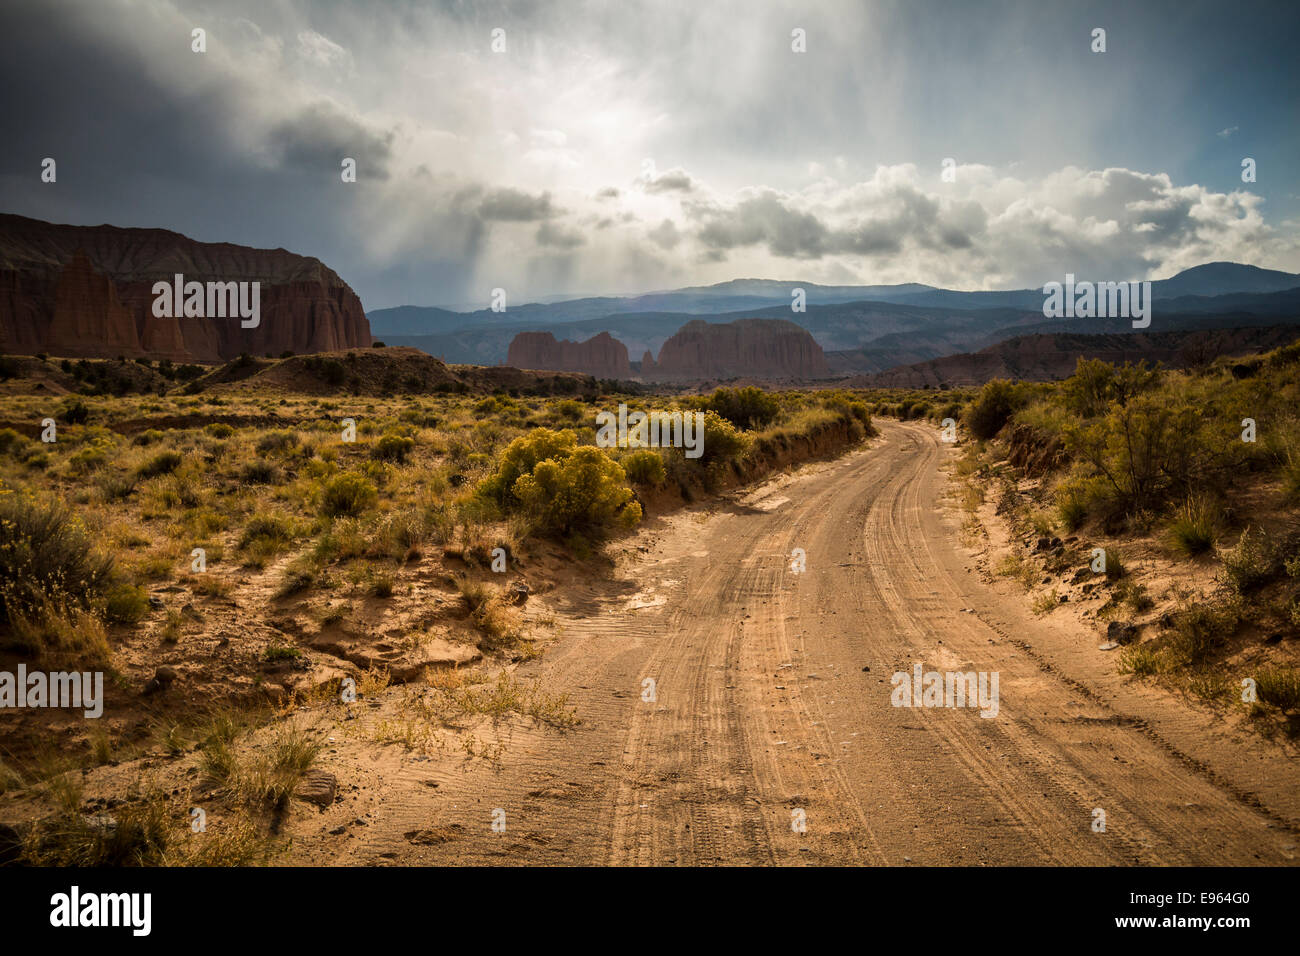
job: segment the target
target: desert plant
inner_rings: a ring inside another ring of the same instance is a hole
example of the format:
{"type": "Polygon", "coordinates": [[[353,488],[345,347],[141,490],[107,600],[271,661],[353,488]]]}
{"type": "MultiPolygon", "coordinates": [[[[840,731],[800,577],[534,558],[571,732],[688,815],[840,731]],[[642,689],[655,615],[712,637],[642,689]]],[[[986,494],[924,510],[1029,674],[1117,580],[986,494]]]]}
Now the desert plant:
{"type": "Polygon", "coordinates": [[[376,503],[378,493],[375,484],[363,476],[355,473],[343,473],[328,481],[322,491],[321,500],[321,514],[331,518],[342,516],[358,516],[376,503]]]}
{"type": "Polygon", "coordinates": [[[715,390],[703,403],[705,408],[712,410],[738,428],[752,430],[764,427],[776,420],[780,412],[780,405],[777,400],[763,390],[752,385],[737,389],[722,387],[715,390]]]}
{"type": "Polygon", "coordinates": [[[634,484],[646,486],[658,486],[664,483],[666,474],[662,456],[658,452],[648,449],[641,449],[624,456],[620,461],[628,480],[634,484]]]}
{"type": "Polygon", "coordinates": [[[1238,593],[1243,593],[1264,582],[1274,572],[1277,561],[1276,549],[1264,531],[1248,526],[1242,533],[1235,548],[1220,552],[1224,576],[1231,587],[1238,593]]]}
{"type": "Polygon", "coordinates": [[[82,524],[64,506],[53,503],[45,504],[0,488],[0,620],[9,620],[13,612],[32,612],[51,602],[57,605],[72,602],[86,608],[102,596],[112,578],[113,560],[95,551],[82,524]]]}
{"type": "Polygon", "coordinates": [[[371,454],[374,459],[384,461],[405,462],[414,446],[414,440],[407,436],[395,433],[389,433],[382,436],[373,448],[371,454]]]}
{"type": "Polygon", "coordinates": [[[1169,528],[1170,539],[1175,549],[1191,557],[1210,551],[1217,542],[1220,512],[1213,500],[1201,494],[1187,498],[1169,528]]]}
{"type": "Polygon", "coordinates": [[[541,530],[564,535],[577,531],[599,530],[615,521],[626,527],[635,526],[641,519],[641,506],[632,500],[631,490],[625,485],[625,473],[619,464],[594,447],[583,446],[561,461],[550,459],[539,462],[529,474],[522,475],[514,484],[513,494],[541,530]]]}

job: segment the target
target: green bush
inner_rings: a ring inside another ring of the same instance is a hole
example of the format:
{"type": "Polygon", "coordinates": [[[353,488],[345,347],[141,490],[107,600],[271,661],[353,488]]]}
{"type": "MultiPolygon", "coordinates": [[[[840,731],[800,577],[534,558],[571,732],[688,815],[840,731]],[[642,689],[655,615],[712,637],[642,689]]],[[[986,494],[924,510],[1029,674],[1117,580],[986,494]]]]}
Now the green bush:
{"type": "Polygon", "coordinates": [[[172,473],[180,466],[184,458],[180,453],[169,451],[160,453],[138,467],[136,473],[138,477],[145,479],[172,473]]]}
{"type": "Polygon", "coordinates": [[[763,390],[752,385],[737,389],[722,387],[715,390],[704,402],[704,408],[713,411],[738,428],[749,430],[762,428],[776,420],[780,413],[780,405],[777,400],[763,390]]]}
{"type": "Polygon", "coordinates": [[[148,429],[136,435],[132,440],[132,445],[146,447],[161,441],[165,437],[162,431],[155,429],[148,429]]]}
{"type": "Polygon", "coordinates": [[[1219,510],[1212,500],[1204,496],[1194,496],[1186,501],[1169,527],[1170,539],[1175,549],[1189,556],[1193,556],[1209,552],[1217,542],[1220,514],[1219,510]]]}
{"type": "Polygon", "coordinates": [[[295,432],[281,431],[274,431],[268,433],[260,438],[255,446],[257,454],[286,453],[297,447],[300,441],[299,435],[295,432]]]}
{"type": "Polygon", "coordinates": [[[214,438],[223,439],[231,437],[234,433],[235,429],[229,424],[220,422],[213,422],[206,425],[204,429],[205,433],[214,438]]]}
{"type": "Polygon", "coordinates": [[[744,433],[712,409],[705,413],[702,439],[703,443],[702,455],[699,460],[707,464],[739,459],[748,449],[751,443],[751,436],[744,433]]]}
{"type": "Polygon", "coordinates": [[[325,486],[322,493],[321,510],[326,517],[357,516],[372,506],[377,501],[377,487],[363,476],[352,473],[344,473],[333,478],[325,486]]]}
{"type": "Polygon", "coordinates": [[[1199,603],[1185,605],[1174,613],[1169,644],[1170,649],[1182,663],[1193,666],[1201,664],[1234,633],[1241,619],[1240,609],[1234,602],[1215,604],[1199,603]]]}
{"type": "Polygon", "coordinates": [[[1241,594],[1261,584],[1271,576],[1277,564],[1276,549],[1265,533],[1252,527],[1247,527],[1243,532],[1235,548],[1219,552],[1225,577],[1234,591],[1241,594]]]}
{"type": "Polygon", "coordinates": [[[19,457],[29,446],[29,440],[12,428],[0,429],[0,454],[11,454],[15,457],[19,457]]]}
{"type": "Polygon", "coordinates": [[[1079,529],[1087,519],[1088,513],[1088,501],[1086,491],[1078,485],[1070,484],[1062,487],[1057,494],[1057,512],[1065,529],[1069,532],[1073,532],[1079,529]]]}
{"type": "Polygon", "coordinates": [[[101,444],[95,443],[83,447],[69,457],[68,462],[69,474],[79,477],[86,475],[104,466],[107,462],[107,453],[101,444]]]}
{"type": "Polygon", "coordinates": [[[513,487],[513,494],[541,531],[566,535],[575,532],[599,530],[615,521],[628,528],[641,520],[641,508],[632,498],[632,493],[625,483],[625,474],[621,466],[595,447],[584,445],[562,460],[548,459],[539,462],[530,473],[519,477],[513,487]]]}
{"type": "Polygon", "coordinates": [[[0,495],[0,619],[7,622],[14,613],[28,614],[49,603],[64,604],[71,602],[87,607],[101,596],[111,580],[113,560],[93,550],[88,536],[81,523],[59,504],[42,504],[6,491],[0,495]]]}
{"type": "Polygon", "coordinates": [[[255,515],[246,525],[238,544],[241,549],[264,547],[268,544],[281,545],[293,541],[293,526],[284,518],[274,515],[255,515]]]}
{"type": "Polygon", "coordinates": [[[513,440],[502,455],[495,473],[479,485],[479,493],[491,498],[501,505],[507,507],[518,502],[514,489],[516,483],[521,476],[531,473],[539,462],[549,459],[564,459],[571,455],[577,447],[576,434],[570,430],[557,431],[545,428],[538,428],[513,440]]]}
{"type": "Polygon", "coordinates": [[[974,437],[980,439],[991,439],[1003,428],[1015,411],[1026,402],[1022,390],[1009,381],[996,379],[985,384],[965,415],[965,423],[974,437]]]}
{"type": "Polygon", "coordinates": [[[658,486],[664,483],[666,474],[662,456],[656,451],[648,449],[641,449],[624,456],[620,461],[628,480],[635,484],[646,486],[658,486]]]}
{"type": "Polygon", "coordinates": [[[1285,712],[1300,709],[1300,670],[1293,667],[1276,667],[1260,672],[1256,680],[1259,701],[1277,707],[1285,712]]]}
{"type": "Polygon", "coordinates": [[[106,595],[105,604],[105,617],[109,622],[122,624],[134,624],[144,618],[149,610],[148,596],[143,588],[121,583],[111,588],[106,595]]]}
{"type": "Polygon", "coordinates": [[[566,399],[557,403],[555,407],[555,412],[562,417],[571,421],[579,421],[583,415],[585,408],[582,403],[572,399],[566,399]]]}
{"type": "Polygon", "coordinates": [[[392,433],[388,433],[381,437],[370,452],[373,459],[400,462],[405,462],[414,446],[414,440],[408,436],[392,433]]]}
{"type": "Polygon", "coordinates": [[[64,403],[56,413],[56,418],[60,421],[67,424],[84,424],[89,418],[89,408],[79,399],[73,399],[64,403]]]}
{"type": "Polygon", "coordinates": [[[278,480],[279,474],[275,466],[269,462],[262,460],[255,460],[245,465],[241,471],[240,476],[241,483],[250,485],[267,484],[273,484],[278,480]]]}

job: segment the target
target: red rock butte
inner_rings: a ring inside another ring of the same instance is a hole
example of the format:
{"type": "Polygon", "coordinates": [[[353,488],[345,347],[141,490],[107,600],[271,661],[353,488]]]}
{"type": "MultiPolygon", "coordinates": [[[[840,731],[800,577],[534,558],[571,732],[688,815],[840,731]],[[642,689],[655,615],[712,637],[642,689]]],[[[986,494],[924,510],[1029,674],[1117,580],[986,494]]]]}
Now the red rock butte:
{"type": "Polygon", "coordinates": [[[742,319],[727,323],[710,323],[697,319],[686,324],[665,342],[660,351],[653,374],[654,378],[664,380],[694,380],[746,376],[781,379],[804,379],[823,378],[829,375],[823,350],[808,331],[792,322],[776,319],[742,319]]]}
{"type": "Polygon", "coordinates": [[[21,355],[42,352],[71,357],[144,357],[215,363],[247,354],[307,353],[370,346],[370,328],[359,298],[339,276],[315,258],[296,255],[283,249],[265,250],[224,243],[202,243],[168,230],[54,224],[15,215],[0,214],[0,349],[21,355]],[[242,329],[239,318],[160,318],[153,315],[153,285],[159,281],[172,282],[178,272],[186,282],[260,282],[260,325],[242,329]]]}
{"type": "Polygon", "coordinates": [[[508,349],[507,365],[522,369],[581,372],[600,378],[627,379],[631,373],[627,349],[625,345],[612,337],[608,332],[603,332],[583,342],[556,339],[551,332],[520,332],[511,342],[508,349]]]}
{"type": "MultiPolygon", "coordinates": [[[[791,380],[825,378],[830,375],[823,350],[808,331],[790,321],[775,319],[742,319],[727,323],[710,323],[699,319],[688,322],[664,343],[657,360],[647,350],[640,361],[640,378],[647,380],[682,381],[752,377],[791,380]]],[[[583,343],[557,341],[550,332],[520,332],[509,345],[507,364],[519,368],[582,372],[604,378],[627,378],[631,374],[626,347],[605,331],[583,343]]]]}

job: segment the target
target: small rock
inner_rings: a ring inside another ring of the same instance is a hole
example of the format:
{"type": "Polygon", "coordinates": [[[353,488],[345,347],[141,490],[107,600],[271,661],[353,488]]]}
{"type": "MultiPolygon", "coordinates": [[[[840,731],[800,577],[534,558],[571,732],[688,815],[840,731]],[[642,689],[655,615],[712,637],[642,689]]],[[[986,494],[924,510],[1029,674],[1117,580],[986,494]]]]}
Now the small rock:
{"type": "Polygon", "coordinates": [[[169,665],[161,665],[156,669],[154,677],[145,685],[144,694],[150,694],[160,691],[165,691],[177,678],[177,671],[169,665]]]}
{"type": "Polygon", "coordinates": [[[319,806],[323,809],[331,805],[335,801],[337,793],[337,779],[334,774],[321,770],[308,770],[304,774],[295,792],[295,796],[302,800],[319,806]]]}
{"type": "Polygon", "coordinates": [[[1121,621],[1112,621],[1108,623],[1106,635],[1108,641],[1123,644],[1131,643],[1137,637],[1138,629],[1132,623],[1121,621]]]}
{"type": "Polygon", "coordinates": [[[514,605],[521,605],[525,603],[532,592],[529,586],[525,583],[519,582],[515,582],[510,587],[509,593],[510,597],[510,603],[514,605]]]}
{"type": "Polygon", "coordinates": [[[149,596],[148,602],[151,609],[162,609],[165,605],[163,600],[154,596],[149,596]]]}

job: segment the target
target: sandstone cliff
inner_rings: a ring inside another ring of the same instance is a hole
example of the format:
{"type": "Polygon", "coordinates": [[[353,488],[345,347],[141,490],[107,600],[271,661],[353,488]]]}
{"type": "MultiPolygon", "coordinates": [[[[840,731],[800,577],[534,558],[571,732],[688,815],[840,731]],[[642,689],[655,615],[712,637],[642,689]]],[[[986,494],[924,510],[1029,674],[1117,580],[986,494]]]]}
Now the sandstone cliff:
{"type": "Polygon", "coordinates": [[[593,375],[598,378],[625,379],[631,375],[627,348],[607,332],[603,332],[584,342],[557,340],[551,332],[521,332],[514,337],[509,346],[506,364],[519,369],[577,372],[593,375]]]}
{"type": "Polygon", "coordinates": [[[654,367],[646,376],[661,380],[727,379],[740,376],[773,379],[809,379],[826,377],[829,373],[823,351],[808,331],[790,321],[774,319],[743,319],[725,324],[708,323],[702,320],[690,321],[664,343],[654,367]]]}
{"type": "Polygon", "coordinates": [[[369,346],[372,337],[359,298],[340,277],[317,260],[281,250],[262,250],[225,243],[202,243],[167,230],[59,225],[14,215],[0,214],[0,348],[9,353],[48,352],[59,356],[88,357],[142,356],[189,361],[222,361],[244,353],[278,355],[287,350],[302,353],[369,346]],[[260,325],[243,329],[238,318],[160,318],[153,316],[153,283],[171,280],[180,272],[187,282],[260,282],[260,325]]]}

